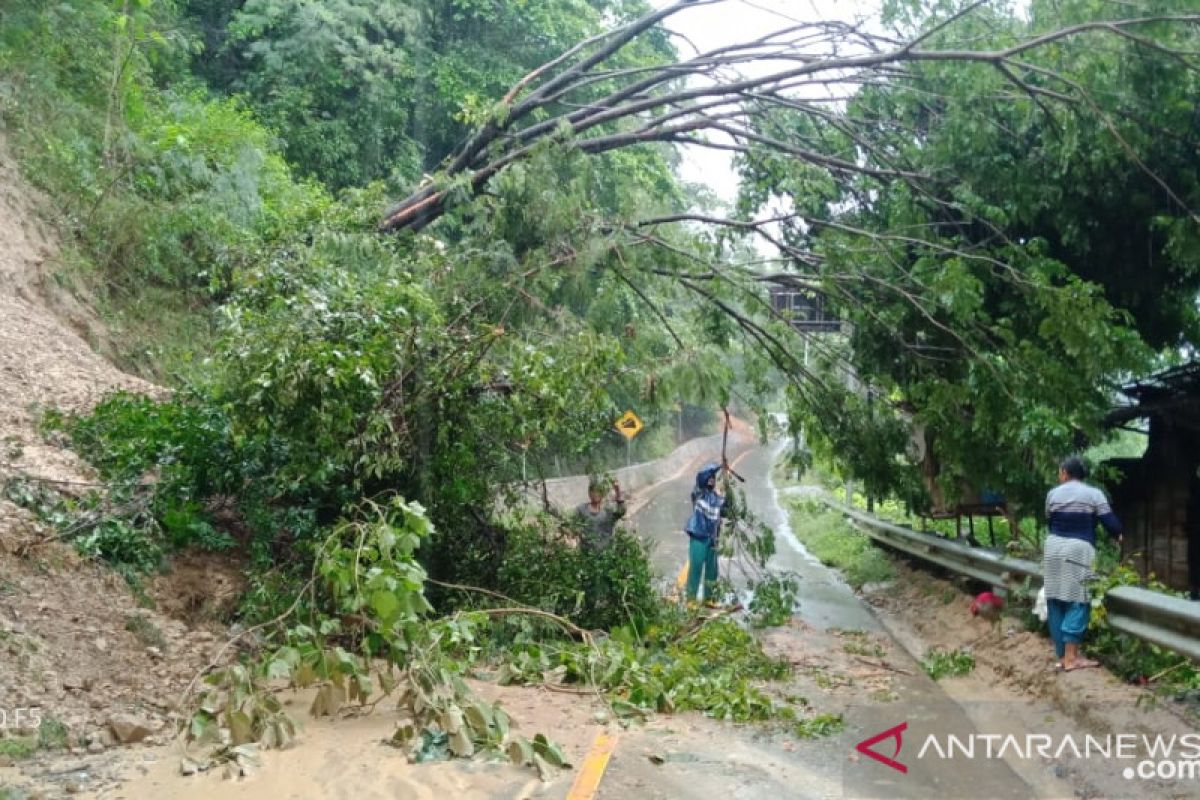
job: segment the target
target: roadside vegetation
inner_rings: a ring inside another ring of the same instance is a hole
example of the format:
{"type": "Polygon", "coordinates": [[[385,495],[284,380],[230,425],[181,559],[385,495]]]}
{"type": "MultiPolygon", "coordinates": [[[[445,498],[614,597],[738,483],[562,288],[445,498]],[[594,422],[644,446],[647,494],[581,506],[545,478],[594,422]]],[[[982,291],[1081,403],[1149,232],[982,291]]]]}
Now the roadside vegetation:
{"type": "Polygon", "coordinates": [[[824,564],[838,570],[849,584],[856,590],[869,583],[884,583],[895,577],[888,556],[865,535],[856,529],[838,512],[828,508],[819,502],[791,500],[789,520],[795,536],[812,554],[824,564]]]}
{"type": "MultiPolygon", "coordinates": [[[[1170,360],[1200,329],[1194,300],[1200,281],[1193,208],[1200,205],[1194,125],[1196,31],[1183,0],[1152,2],[1157,21],[1099,25],[1108,8],[1089,0],[1032,2],[1026,10],[889,1],[882,11],[892,39],[817,21],[796,39],[803,71],[729,82],[722,73],[765,56],[764,46],[692,60],[658,22],[690,4],[657,8],[640,0],[411,0],[401,3],[282,0],[30,0],[0,8],[0,101],[7,145],[46,198],[45,215],[63,243],[47,277],[101,310],[113,335],[96,345],[165,388],[158,398],[113,394],[85,415],[46,414],[43,435],[80,453],[105,485],[72,495],[32,476],[14,476],[2,490],[85,555],[118,569],[134,588],[185,549],[234,554],[250,577],[235,620],[258,641],[197,681],[186,699],[195,767],[253,762],[252,745],[284,746],[295,732],[273,691],[284,684],[316,689],[316,716],[396,697],[409,712],[395,742],[411,753],[498,751],[545,774],[564,760],[550,740],[513,736],[505,713],[472,697],[462,680],[470,671],[601,692],[619,717],[692,709],[736,722],[769,721],[801,737],[834,732],[840,721],[771,696],[789,668],[764,656],[753,635],[726,619],[683,614],[655,594],[644,548],[627,535],[594,557],[561,513],[521,507],[524,490],[551,474],[604,471],[630,452],[611,425],[628,408],[651,424],[633,453],[651,458],[737,400],[764,421],[767,399],[785,398],[789,433],[806,430],[814,459],[878,497],[918,510],[931,501],[909,452],[914,427],[935,431],[944,489],[968,477],[1030,504],[1043,483],[1029,464],[1050,463],[1083,435],[1099,441],[1114,379],[1170,360]],[[765,302],[766,278],[819,293],[849,326],[800,359],[797,332],[765,302]],[[678,144],[712,146],[711,132],[732,140],[742,191],[729,209],[680,177],[678,144]],[[859,87],[835,106],[791,95],[798,81],[859,87]],[[876,52],[857,73],[843,55],[876,52]]],[[[887,558],[833,515],[795,510],[797,536],[856,586],[891,578],[887,558]]],[[[757,566],[752,624],[781,625],[793,611],[796,583],[763,572],[774,536],[741,513],[726,546],[757,566]]]]}

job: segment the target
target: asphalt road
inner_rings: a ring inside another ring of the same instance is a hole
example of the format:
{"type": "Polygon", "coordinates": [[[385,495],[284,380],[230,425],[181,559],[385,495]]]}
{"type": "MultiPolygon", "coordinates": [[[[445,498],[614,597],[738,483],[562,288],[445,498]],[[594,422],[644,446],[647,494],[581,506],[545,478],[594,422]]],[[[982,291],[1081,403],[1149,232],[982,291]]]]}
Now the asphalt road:
{"type": "MultiPolygon", "coordinates": [[[[630,730],[621,736],[596,796],[600,798],[714,798],[746,800],[792,798],[929,798],[973,800],[1033,797],[1034,793],[1004,761],[977,759],[948,762],[916,758],[927,733],[965,737],[977,731],[959,706],[897,645],[894,649],[905,661],[896,663],[912,675],[900,677],[896,687],[899,699],[884,705],[867,698],[846,713],[846,731],[840,736],[789,744],[749,726],[732,726],[680,715],[666,730],[630,730]],[[871,749],[904,765],[904,772],[856,752],[854,744],[904,724],[899,753],[894,737],[883,739],[871,749]]],[[[838,575],[812,558],[793,537],[778,494],[769,477],[776,446],[731,445],[730,460],[747,481],[743,486],[749,508],[776,531],[777,553],[771,566],[796,572],[801,581],[799,616],[811,628],[857,629],[887,636],[879,622],[838,575]]],[[[686,561],[687,540],[682,528],[689,512],[689,495],[694,475],[690,472],[658,486],[630,521],[640,535],[653,545],[652,561],[666,583],[674,583],[686,561]]],[[[804,627],[797,627],[793,635],[804,636],[804,627]]]]}

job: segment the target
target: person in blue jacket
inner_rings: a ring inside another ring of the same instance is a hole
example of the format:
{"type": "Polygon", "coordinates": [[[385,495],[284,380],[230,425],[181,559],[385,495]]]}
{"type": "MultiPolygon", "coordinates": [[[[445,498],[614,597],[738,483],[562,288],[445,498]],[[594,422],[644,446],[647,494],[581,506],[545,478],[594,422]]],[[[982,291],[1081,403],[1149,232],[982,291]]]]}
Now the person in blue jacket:
{"type": "Polygon", "coordinates": [[[702,581],[705,588],[704,598],[710,602],[714,600],[712,596],[718,576],[718,543],[721,521],[726,511],[726,499],[716,492],[716,480],[721,468],[719,464],[711,463],[700,470],[696,477],[696,484],[691,493],[692,511],[684,529],[690,539],[686,589],[686,600],[699,600],[699,591],[702,581]]]}

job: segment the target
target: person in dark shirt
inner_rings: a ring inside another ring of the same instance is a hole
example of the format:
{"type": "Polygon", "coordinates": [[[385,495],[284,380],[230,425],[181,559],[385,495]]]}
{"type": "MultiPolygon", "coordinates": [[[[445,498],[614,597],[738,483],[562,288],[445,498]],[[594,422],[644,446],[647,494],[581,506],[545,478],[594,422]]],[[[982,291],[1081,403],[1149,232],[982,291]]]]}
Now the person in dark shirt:
{"type": "Polygon", "coordinates": [[[583,534],[581,541],[582,546],[595,550],[604,549],[612,540],[616,524],[626,514],[626,503],[619,483],[615,478],[612,482],[613,504],[605,503],[605,484],[600,478],[591,478],[588,484],[588,502],[579,505],[574,512],[582,524],[583,534]]]}

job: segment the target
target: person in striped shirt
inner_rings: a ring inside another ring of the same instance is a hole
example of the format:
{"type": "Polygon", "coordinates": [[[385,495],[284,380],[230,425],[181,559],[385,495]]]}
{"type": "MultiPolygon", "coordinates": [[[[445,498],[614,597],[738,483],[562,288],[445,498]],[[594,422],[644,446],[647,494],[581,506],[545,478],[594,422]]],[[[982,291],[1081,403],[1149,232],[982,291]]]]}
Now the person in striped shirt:
{"type": "Polygon", "coordinates": [[[1098,489],[1083,482],[1088,472],[1081,459],[1069,456],[1059,465],[1058,483],[1046,496],[1046,512],[1049,528],[1044,551],[1043,569],[1049,628],[1057,659],[1056,668],[1066,671],[1098,666],[1097,662],[1083,657],[1078,650],[1088,626],[1091,606],[1087,582],[1093,575],[1092,570],[1095,558],[1095,531],[1097,522],[1120,543],[1122,527],[1104,494],[1098,489]]]}

